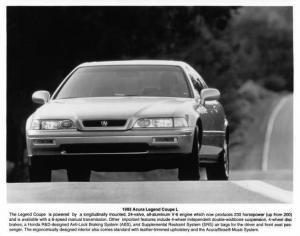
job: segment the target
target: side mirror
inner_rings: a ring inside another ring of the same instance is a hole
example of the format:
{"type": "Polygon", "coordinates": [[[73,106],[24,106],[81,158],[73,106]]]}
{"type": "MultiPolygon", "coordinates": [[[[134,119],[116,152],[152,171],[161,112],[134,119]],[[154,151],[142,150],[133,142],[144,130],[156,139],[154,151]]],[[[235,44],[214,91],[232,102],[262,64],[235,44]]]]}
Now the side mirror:
{"type": "Polygon", "coordinates": [[[210,88],[206,88],[201,90],[201,94],[200,95],[202,103],[203,105],[206,101],[210,101],[217,100],[220,98],[220,93],[218,89],[210,88]]]}
{"type": "Polygon", "coordinates": [[[44,90],[39,90],[41,91],[37,91],[33,93],[32,97],[32,101],[35,103],[39,104],[43,104],[47,103],[50,99],[50,94],[49,92],[44,90]]]}

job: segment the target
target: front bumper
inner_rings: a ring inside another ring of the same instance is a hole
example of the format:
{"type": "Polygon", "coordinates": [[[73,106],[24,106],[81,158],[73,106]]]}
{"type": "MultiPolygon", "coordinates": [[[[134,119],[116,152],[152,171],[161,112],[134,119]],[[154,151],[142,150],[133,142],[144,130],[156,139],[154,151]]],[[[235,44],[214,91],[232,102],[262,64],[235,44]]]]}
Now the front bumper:
{"type": "Polygon", "coordinates": [[[170,129],[158,129],[115,131],[79,131],[75,130],[65,131],[51,131],[31,130],[27,131],[26,138],[28,154],[29,157],[34,156],[96,156],[98,157],[110,155],[126,156],[131,155],[140,155],[171,154],[187,154],[192,152],[192,148],[194,129],[189,127],[190,128],[170,129]]]}

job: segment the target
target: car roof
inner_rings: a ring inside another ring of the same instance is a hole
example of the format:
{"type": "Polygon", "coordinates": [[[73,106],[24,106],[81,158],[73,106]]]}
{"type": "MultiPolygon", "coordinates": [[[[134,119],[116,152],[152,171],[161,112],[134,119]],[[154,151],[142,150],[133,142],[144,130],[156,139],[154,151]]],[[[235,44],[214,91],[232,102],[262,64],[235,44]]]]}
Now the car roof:
{"type": "Polygon", "coordinates": [[[186,63],[181,61],[167,60],[124,60],[120,61],[100,61],[88,62],[80,64],[78,67],[95,66],[115,65],[163,65],[176,66],[180,66],[182,67],[188,64],[186,63]]]}

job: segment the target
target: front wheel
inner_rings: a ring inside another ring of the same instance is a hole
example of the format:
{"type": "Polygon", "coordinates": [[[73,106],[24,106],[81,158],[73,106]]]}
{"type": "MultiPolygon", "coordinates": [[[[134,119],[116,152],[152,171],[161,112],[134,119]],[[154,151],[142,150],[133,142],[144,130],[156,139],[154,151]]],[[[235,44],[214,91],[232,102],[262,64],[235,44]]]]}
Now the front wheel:
{"type": "Polygon", "coordinates": [[[218,163],[214,164],[212,164],[206,167],[207,179],[210,180],[228,180],[229,176],[229,152],[228,143],[228,139],[227,137],[224,141],[224,146],[219,160],[218,163]]]}
{"type": "Polygon", "coordinates": [[[199,180],[200,178],[199,156],[199,155],[201,144],[201,142],[199,136],[199,131],[198,127],[195,131],[193,143],[192,153],[187,156],[185,160],[181,163],[181,165],[178,169],[178,179],[181,180],[199,180]]]}

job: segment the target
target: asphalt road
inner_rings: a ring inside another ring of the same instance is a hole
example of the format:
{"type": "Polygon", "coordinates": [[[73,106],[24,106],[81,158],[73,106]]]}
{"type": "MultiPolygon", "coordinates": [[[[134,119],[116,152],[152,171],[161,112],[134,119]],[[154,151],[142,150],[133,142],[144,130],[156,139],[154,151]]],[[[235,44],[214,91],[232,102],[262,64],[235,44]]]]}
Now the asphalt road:
{"type": "Polygon", "coordinates": [[[291,170],[293,167],[293,100],[291,95],[283,101],[284,103],[277,116],[276,116],[270,140],[270,145],[268,159],[268,163],[267,168],[272,170],[276,169],[277,170],[282,170],[286,169],[291,170]]]}
{"type": "Polygon", "coordinates": [[[269,117],[269,124],[266,131],[264,142],[264,151],[261,158],[254,158],[250,156],[246,158],[252,158],[259,162],[257,166],[262,166],[258,169],[253,169],[249,167],[250,160],[246,160],[241,164],[240,169],[231,173],[231,180],[242,180],[257,179],[272,183],[280,187],[282,187],[288,190],[292,190],[293,170],[293,96],[289,95],[281,99],[273,109],[269,117]],[[247,171],[248,168],[252,169],[247,171]]]}
{"type": "MultiPolygon", "coordinates": [[[[43,203],[41,202],[54,203],[56,202],[63,203],[288,203],[292,202],[293,136],[293,100],[292,96],[288,96],[279,101],[274,108],[270,115],[265,139],[263,156],[259,159],[261,168],[256,170],[244,170],[231,172],[231,181],[176,181],[176,171],[170,172],[175,176],[170,179],[175,181],[130,181],[130,174],[127,182],[106,182],[72,183],[61,182],[49,183],[13,183],[7,184],[7,196],[8,202],[17,203],[43,203]]],[[[66,179],[64,170],[54,174],[53,181],[65,181],[66,179]]],[[[93,173],[91,181],[95,181],[104,176],[100,173],[93,173]]],[[[203,179],[205,179],[205,171],[203,174],[203,179]]],[[[122,172],[118,177],[122,176],[122,172]]]]}

